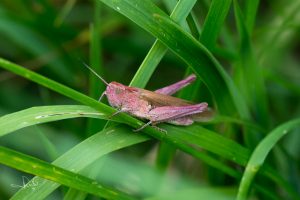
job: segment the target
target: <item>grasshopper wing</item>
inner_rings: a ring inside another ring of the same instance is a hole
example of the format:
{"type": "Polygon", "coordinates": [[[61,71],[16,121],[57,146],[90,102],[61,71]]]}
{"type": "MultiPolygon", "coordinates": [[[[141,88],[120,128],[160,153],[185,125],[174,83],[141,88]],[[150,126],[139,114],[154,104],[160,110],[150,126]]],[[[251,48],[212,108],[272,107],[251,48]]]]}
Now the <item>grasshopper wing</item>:
{"type": "Polygon", "coordinates": [[[189,101],[178,98],[171,96],[158,93],[142,89],[140,89],[140,98],[141,98],[146,101],[151,105],[154,107],[169,106],[181,106],[192,105],[195,104],[189,101]]]}
{"type": "MultiPolygon", "coordinates": [[[[153,108],[167,106],[186,106],[195,105],[195,103],[168,95],[161,94],[154,92],[142,89],[140,89],[140,98],[141,98],[149,103],[153,108]]],[[[202,112],[196,114],[192,114],[191,117],[193,121],[201,122],[205,122],[209,121],[213,118],[215,114],[212,108],[207,107],[207,109],[202,112]]]]}

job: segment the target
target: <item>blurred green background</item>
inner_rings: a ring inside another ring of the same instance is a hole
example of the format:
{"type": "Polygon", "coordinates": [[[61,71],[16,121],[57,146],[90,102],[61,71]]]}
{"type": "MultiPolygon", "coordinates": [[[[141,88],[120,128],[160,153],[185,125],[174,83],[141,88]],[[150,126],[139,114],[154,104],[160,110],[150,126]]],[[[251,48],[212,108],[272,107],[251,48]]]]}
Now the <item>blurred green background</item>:
{"type": "MultiPolygon", "coordinates": [[[[156,38],[124,16],[99,1],[69,0],[65,1],[53,0],[1,0],[0,5],[0,57],[4,58],[97,99],[105,89],[103,83],[92,76],[84,66],[83,61],[94,67],[108,82],[115,81],[129,85],[156,38]]],[[[235,12],[232,5],[220,31],[216,43],[209,49],[230,75],[249,105],[254,124],[268,131],[288,120],[299,117],[300,109],[300,1],[259,1],[255,24],[248,38],[251,42],[251,51],[255,62],[250,61],[242,57],[248,55],[240,44],[241,38],[239,28],[236,24],[235,12]],[[243,83],[256,81],[250,73],[248,78],[237,75],[243,62],[248,62],[249,68],[254,63],[258,65],[259,73],[263,79],[266,101],[262,102],[253,95],[254,88],[249,93],[243,83]],[[266,104],[266,116],[258,116],[255,110],[266,104]]],[[[198,199],[210,197],[216,199],[234,199],[237,189],[238,181],[220,172],[181,152],[166,151],[173,155],[165,157],[168,163],[168,157],[173,161],[169,164],[165,164],[162,171],[154,164],[157,156],[158,142],[152,140],[113,153],[99,160],[94,167],[102,170],[100,180],[115,188],[124,188],[131,193],[141,193],[145,196],[151,196],[157,189],[157,182],[163,185],[162,191],[171,191],[175,188],[183,188],[189,190],[176,195],[178,199],[188,197],[198,199]],[[202,188],[206,191],[191,190],[195,188],[202,188]]],[[[0,138],[0,144],[32,156],[51,162],[72,147],[103,128],[107,120],[88,120],[84,118],[74,118],[22,129],[0,138]]],[[[78,103],[68,98],[7,71],[0,69],[0,116],[36,106],[55,105],[72,105],[78,103]]],[[[275,165],[274,169],[279,171],[299,193],[300,147],[299,128],[292,131],[280,144],[270,163],[275,165]]],[[[171,84],[185,77],[188,65],[169,50],[152,75],[146,88],[152,90],[171,84]]],[[[0,199],[8,199],[19,189],[11,184],[22,185],[22,175],[31,179],[32,176],[2,165],[0,165],[0,199]]],[[[180,96],[196,102],[207,101],[214,108],[214,100],[207,88],[199,82],[198,91],[187,87],[180,96]]],[[[239,134],[245,130],[224,123],[213,125],[205,124],[206,128],[219,132],[225,131],[224,135],[243,145],[247,144],[239,134]]],[[[209,0],[200,0],[193,6],[193,18],[197,25],[200,34],[211,4],[209,0]]],[[[169,15],[177,1],[157,1],[153,2],[169,15]]],[[[63,187],[51,195],[48,199],[62,199],[67,189],[63,187]]],[[[248,5],[247,0],[239,1],[242,8],[248,5]]],[[[264,136],[258,134],[255,145],[264,136]]],[[[253,200],[265,197],[253,194],[253,200]]],[[[98,199],[93,196],[88,196],[87,199],[98,199]]],[[[173,199],[172,195],[165,198],[173,199]]]]}

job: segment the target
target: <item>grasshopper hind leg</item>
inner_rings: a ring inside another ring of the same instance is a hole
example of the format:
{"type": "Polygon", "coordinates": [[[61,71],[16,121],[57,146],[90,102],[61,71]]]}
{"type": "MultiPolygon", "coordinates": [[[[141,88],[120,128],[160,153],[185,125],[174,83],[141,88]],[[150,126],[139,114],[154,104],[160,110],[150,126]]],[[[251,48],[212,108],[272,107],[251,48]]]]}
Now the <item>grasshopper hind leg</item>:
{"type": "Polygon", "coordinates": [[[135,132],[136,132],[140,131],[151,124],[152,124],[152,121],[150,121],[146,123],[139,128],[137,129],[132,130],[135,132]]]}

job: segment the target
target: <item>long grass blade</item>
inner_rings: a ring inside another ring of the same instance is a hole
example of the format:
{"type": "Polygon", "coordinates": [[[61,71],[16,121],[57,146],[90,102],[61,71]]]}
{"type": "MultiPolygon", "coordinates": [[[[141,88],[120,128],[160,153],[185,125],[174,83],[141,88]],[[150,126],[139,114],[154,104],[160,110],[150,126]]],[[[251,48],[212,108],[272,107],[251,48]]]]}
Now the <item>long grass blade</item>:
{"type": "MultiPolygon", "coordinates": [[[[238,193],[237,198],[239,200],[243,200],[247,199],[247,195],[249,191],[251,183],[253,182],[255,176],[263,164],[265,160],[269,153],[283,136],[284,136],[292,129],[300,125],[300,119],[296,119],[285,123],[279,126],[269,133],[259,144],[255,149],[252,154],[245,169],[243,177],[240,184],[238,193]]],[[[293,198],[297,199],[299,198],[299,194],[294,194],[293,198]]]]}
{"type": "MultiPolygon", "coordinates": [[[[49,164],[46,162],[19,152],[14,151],[10,149],[0,146],[0,163],[17,169],[22,171],[36,175],[67,186],[93,194],[100,197],[112,199],[122,199],[127,200],[136,199],[126,194],[121,192],[114,189],[109,188],[101,184],[96,181],[75,173],[54,165],[49,164]]],[[[24,188],[28,187],[32,190],[35,190],[39,183],[35,181],[34,183],[25,185],[24,188]]]]}

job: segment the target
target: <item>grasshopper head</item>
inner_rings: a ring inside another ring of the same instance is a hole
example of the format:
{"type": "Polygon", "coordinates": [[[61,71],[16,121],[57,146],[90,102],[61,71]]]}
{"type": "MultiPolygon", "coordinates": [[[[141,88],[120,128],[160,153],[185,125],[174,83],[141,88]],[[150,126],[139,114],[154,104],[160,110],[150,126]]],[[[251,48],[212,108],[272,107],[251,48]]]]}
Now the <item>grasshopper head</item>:
{"type": "Polygon", "coordinates": [[[120,108],[122,106],[122,102],[123,102],[126,95],[126,90],[127,86],[121,84],[116,82],[112,82],[108,84],[106,88],[106,93],[105,91],[109,104],[113,107],[120,108]]]}

